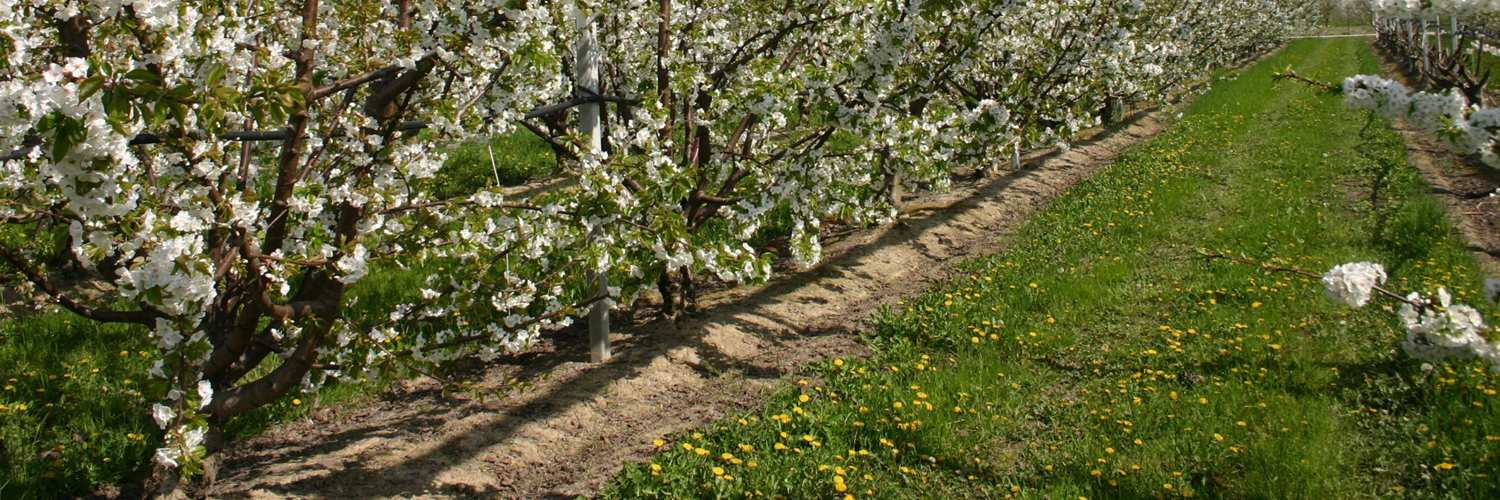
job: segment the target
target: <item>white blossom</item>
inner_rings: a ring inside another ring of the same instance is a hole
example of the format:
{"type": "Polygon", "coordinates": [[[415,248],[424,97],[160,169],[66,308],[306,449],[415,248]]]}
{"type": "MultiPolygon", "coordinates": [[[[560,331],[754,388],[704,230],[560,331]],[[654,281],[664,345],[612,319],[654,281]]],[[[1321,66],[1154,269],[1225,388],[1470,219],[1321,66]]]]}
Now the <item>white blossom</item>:
{"type": "Polygon", "coordinates": [[[211,382],[207,380],[200,380],[197,385],[197,393],[200,399],[199,408],[200,409],[206,408],[212,401],[214,392],[211,382]]]}
{"type": "Polygon", "coordinates": [[[154,455],[155,462],[162,467],[170,469],[180,466],[178,462],[182,457],[182,453],[178,448],[164,447],[157,449],[154,455]]]}
{"type": "Polygon", "coordinates": [[[1361,308],[1369,302],[1372,290],[1386,281],[1387,276],[1382,266],[1378,264],[1367,262],[1359,262],[1339,265],[1330,270],[1322,278],[1326,293],[1332,298],[1355,308],[1361,308]]]}
{"type": "Polygon", "coordinates": [[[163,404],[157,403],[152,406],[152,416],[158,426],[164,429],[170,425],[176,417],[176,412],[169,407],[163,404]]]}

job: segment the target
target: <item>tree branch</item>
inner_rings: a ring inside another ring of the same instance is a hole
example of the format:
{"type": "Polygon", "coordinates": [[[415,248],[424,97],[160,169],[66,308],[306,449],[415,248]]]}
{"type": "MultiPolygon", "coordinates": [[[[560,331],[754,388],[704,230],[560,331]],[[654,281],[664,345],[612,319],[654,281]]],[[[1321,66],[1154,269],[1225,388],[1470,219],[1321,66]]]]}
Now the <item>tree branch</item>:
{"type": "Polygon", "coordinates": [[[147,309],[135,311],[120,311],[90,307],[64,294],[43,272],[32,268],[24,258],[9,248],[0,245],[0,257],[50,297],[59,305],[79,315],[92,320],[110,323],[129,323],[152,326],[157,318],[166,317],[159,312],[147,309]]]}

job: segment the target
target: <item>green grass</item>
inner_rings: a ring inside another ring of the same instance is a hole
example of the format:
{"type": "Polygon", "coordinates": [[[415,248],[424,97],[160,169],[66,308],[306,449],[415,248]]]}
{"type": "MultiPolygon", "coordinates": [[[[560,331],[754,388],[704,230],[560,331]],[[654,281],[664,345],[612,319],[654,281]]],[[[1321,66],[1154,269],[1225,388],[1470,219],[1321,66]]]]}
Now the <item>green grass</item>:
{"type": "Polygon", "coordinates": [[[149,403],[145,397],[150,353],[142,332],[134,329],[101,324],[62,314],[48,314],[0,322],[0,377],[4,382],[0,405],[0,465],[7,473],[0,481],[0,497],[40,496],[42,491],[88,492],[96,485],[117,483],[140,472],[160,440],[159,431],[145,414],[149,403]]]}
{"type": "MultiPolygon", "coordinates": [[[[81,495],[104,488],[120,488],[127,492],[149,472],[152,453],[161,444],[162,434],[148,415],[149,408],[166,389],[147,375],[155,352],[147,330],[131,325],[106,325],[56,311],[24,315],[0,321],[0,424],[0,498],[38,498],[81,495]]],[[[294,395],[236,418],[225,429],[232,439],[251,436],[275,424],[297,418],[324,407],[356,404],[378,397],[389,380],[358,384],[331,384],[312,394],[294,395]]],[[[377,269],[350,292],[361,300],[347,314],[353,317],[375,317],[401,299],[401,292],[415,290],[412,273],[377,269]]],[[[253,378],[273,370],[279,361],[273,357],[249,377],[253,378]]]]}
{"type": "Polygon", "coordinates": [[[1488,52],[1484,52],[1481,56],[1481,68],[1490,72],[1491,78],[1487,85],[1489,89],[1500,90],[1500,58],[1488,52]]]}
{"type": "Polygon", "coordinates": [[[1347,25],[1339,24],[1333,24],[1320,27],[1317,31],[1311,34],[1318,35],[1332,36],[1343,35],[1361,35],[1374,33],[1373,29],[1368,22],[1363,24],[1351,24],[1347,25]]]}
{"type": "Polygon", "coordinates": [[[1171,130],[1130,152],[1027,223],[1004,254],[964,264],[965,276],[884,314],[867,337],[875,352],[867,360],[838,360],[812,367],[812,376],[774,397],[763,409],[664,440],[650,463],[628,466],[605,490],[609,497],[745,496],[927,498],[980,496],[1048,498],[1168,496],[1326,498],[1389,496],[1479,498],[1500,496],[1500,418],[1495,377],[1478,361],[1451,363],[1427,372],[1396,348],[1402,336],[1392,314],[1379,305],[1354,311],[1327,300],[1318,281],[1197,256],[1202,247],[1321,272],[1338,263],[1371,259],[1387,264],[1396,290],[1447,288],[1475,306],[1481,275],[1415,171],[1406,165],[1400,140],[1380,123],[1366,150],[1391,166],[1377,208],[1368,200],[1379,164],[1358,155],[1362,116],[1344,109],[1338,99],[1292,85],[1272,86],[1270,72],[1289,65],[1312,77],[1331,81],[1379,70],[1365,39],[1305,40],[1197,98],[1171,130]]]}
{"type": "Polygon", "coordinates": [[[522,130],[508,135],[494,137],[488,142],[477,141],[462,144],[452,149],[446,162],[433,183],[433,193],[439,198],[466,195],[489,186],[515,186],[553,174],[556,170],[556,162],[552,150],[544,141],[528,131],[522,130]]]}

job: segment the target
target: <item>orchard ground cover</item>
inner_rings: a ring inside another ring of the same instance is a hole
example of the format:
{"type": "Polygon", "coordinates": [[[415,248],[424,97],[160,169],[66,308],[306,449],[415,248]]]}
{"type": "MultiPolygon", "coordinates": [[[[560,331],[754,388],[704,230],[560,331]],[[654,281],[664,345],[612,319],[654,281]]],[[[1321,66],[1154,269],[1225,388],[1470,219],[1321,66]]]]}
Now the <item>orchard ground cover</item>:
{"type": "Polygon", "coordinates": [[[1484,277],[1416,170],[1405,166],[1403,142],[1381,122],[1363,139],[1364,115],[1346,109],[1340,99],[1293,85],[1271,85],[1272,72],[1288,67],[1326,82],[1380,70],[1366,39],[1304,40],[1199,97],[1172,130],[1136,150],[1069,193],[1025,226],[1007,252],[967,264],[968,275],[884,315],[867,337],[875,352],[868,360],[834,359],[757,411],[684,435],[663,436],[652,461],[627,468],[605,492],[610,496],[739,496],[743,494],[878,497],[1016,496],[1025,497],[1274,496],[1339,498],[1397,495],[1482,498],[1496,495],[1500,453],[1500,404],[1495,376],[1480,362],[1424,366],[1395,348],[1403,334],[1386,306],[1351,311],[1326,299],[1318,281],[1200,256],[1201,249],[1318,272],[1356,259],[1383,262],[1391,272],[1391,289],[1428,291],[1444,286],[1465,303],[1483,304],[1478,288],[1484,277]],[[1374,164],[1361,151],[1398,162],[1371,203],[1374,164]]]}

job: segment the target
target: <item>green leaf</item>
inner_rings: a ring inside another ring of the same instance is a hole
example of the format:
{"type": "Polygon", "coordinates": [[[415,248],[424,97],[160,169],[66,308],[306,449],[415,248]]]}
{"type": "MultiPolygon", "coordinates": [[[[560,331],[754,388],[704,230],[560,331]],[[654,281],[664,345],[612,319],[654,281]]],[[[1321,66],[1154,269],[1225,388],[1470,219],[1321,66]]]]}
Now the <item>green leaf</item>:
{"type": "Polygon", "coordinates": [[[208,66],[205,77],[206,87],[215,87],[223,78],[226,72],[226,65],[216,63],[208,66]]]}
{"type": "Polygon", "coordinates": [[[159,84],[160,80],[155,73],[145,68],[137,68],[127,72],[124,76],[124,78],[130,80],[143,83],[159,84]]]}
{"type": "Polygon", "coordinates": [[[84,100],[88,99],[101,90],[105,82],[104,77],[100,75],[96,75],[86,79],[80,84],[79,99],[84,100]]]}
{"type": "Polygon", "coordinates": [[[58,117],[51,146],[51,155],[54,160],[62,159],[77,145],[81,143],[86,139],[87,131],[83,123],[73,118],[59,115],[53,115],[58,117]]]}

